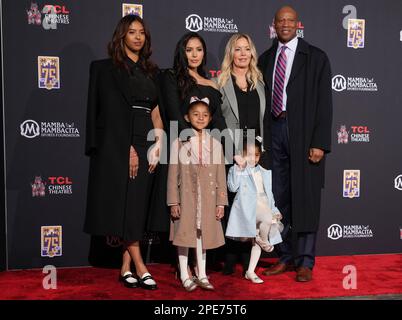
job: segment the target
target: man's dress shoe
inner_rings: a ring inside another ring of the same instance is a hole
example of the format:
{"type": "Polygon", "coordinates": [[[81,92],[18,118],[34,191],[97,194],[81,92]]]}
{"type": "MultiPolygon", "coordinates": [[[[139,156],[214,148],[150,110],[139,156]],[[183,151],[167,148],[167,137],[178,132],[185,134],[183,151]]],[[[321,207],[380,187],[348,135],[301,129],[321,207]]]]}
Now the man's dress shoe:
{"type": "Polygon", "coordinates": [[[299,282],[308,282],[312,280],[312,270],[306,267],[299,267],[297,270],[296,281],[299,282]]]}
{"type": "Polygon", "coordinates": [[[278,275],[283,273],[287,271],[291,271],[295,269],[294,268],[293,266],[282,263],[278,263],[268,268],[261,273],[266,276],[273,275],[278,275]]]}

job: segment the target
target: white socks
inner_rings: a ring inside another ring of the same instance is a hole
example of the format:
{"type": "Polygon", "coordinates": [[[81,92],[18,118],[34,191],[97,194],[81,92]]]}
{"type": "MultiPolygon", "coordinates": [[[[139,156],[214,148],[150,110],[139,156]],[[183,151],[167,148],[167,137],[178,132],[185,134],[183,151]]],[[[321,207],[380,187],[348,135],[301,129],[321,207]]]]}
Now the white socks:
{"type": "MultiPolygon", "coordinates": [[[[206,250],[202,250],[202,241],[201,237],[197,237],[196,249],[197,271],[198,272],[197,277],[200,279],[207,278],[206,271],[206,250]]],[[[189,278],[188,269],[188,257],[189,247],[184,247],[178,246],[177,251],[178,249],[178,256],[180,272],[180,278],[182,282],[189,278]]]]}
{"type": "Polygon", "coordinates": [[[126,279],[124,280],[127,282],[133,284],[133,283],[137,283],[138,281],[132,274],[130,271],[128,271],[124,273],[123,276],[124,278],[127,275],[131,275],[131,277],[129,277],[126,279]]]}
{"type": "Polygon", "coordinates": [[[202,247],[202,242],[201,237],[197,237],[196,258],[197,256],[197,266],[198,272],[197,277],[200,279],[207,278],[206,271],[206,250],[203,250],[202,247]]]}
{"type": "MultiPolygon", "coordinates": [[[[152,279],[148,279],[143,282],[147,285],[154,285],[157,283],[152,279]]],[[[142,277],[143,278],[147,276],[150,276],[150,273],[147,272],[143,274],[142,277]]]]}
{"type": "Polygon", "coordinates": [[[250,256],[250,261],[249,263],[248,272],[253,273],[255,273],[255,269],[259,260],[261,253],[261,248],[255,241],[254,244],[253,244],[250,256]]]}
{"type": "Polygon", "coordinates": [[[176,249],[178,250],[178,254],[180,273],[180,278],[182,282],[189,278],[188,269],[188,247],[182,247],[180,246],[176,249]]]}
{"type": "Polygon", "coordinates": [[[268,234],[270,230],[270,226],[271,227],[270,223],[265,221],[261,221],[261,223],[259,225],[259,234],[262,241],[268,243],[268,234]]]}

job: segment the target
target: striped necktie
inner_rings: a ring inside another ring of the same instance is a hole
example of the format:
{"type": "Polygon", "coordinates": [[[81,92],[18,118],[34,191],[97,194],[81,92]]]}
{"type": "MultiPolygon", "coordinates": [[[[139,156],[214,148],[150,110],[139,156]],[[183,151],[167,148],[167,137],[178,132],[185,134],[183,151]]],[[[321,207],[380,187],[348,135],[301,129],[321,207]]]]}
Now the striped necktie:
{"type": "Polygon", "coordinates": [[[274,87],[273,93],[272,112],[275,117],[279,116],[282,111],[283,105],[283,94],[285,86],[285,79],[286,69],[287,57],[285,53],[287,47],[283,46],[278,57],[276,66],[275,70],[274,87]]]}

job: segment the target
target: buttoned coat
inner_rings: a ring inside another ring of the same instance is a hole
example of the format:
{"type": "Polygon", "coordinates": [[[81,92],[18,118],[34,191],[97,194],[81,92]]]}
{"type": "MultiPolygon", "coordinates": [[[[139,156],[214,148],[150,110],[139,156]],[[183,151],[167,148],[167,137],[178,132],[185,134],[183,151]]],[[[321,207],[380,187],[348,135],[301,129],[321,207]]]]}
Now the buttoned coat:
{"type": "Polygon", "coordinates": [[[195,248],[197,237],[197,223],[196,218],[197,214],[198,186],[197,180],[200,184],[201,226],[201,233],[203,249],[211,249],[219,247],[224,244],[224,236],[221,222],[216,219],[216,206],[224,206],[228,204],[227,196],[226,177],[225,166],[221,143],[209,136],[212,147],[212,157],[215,161],[209,164],[201,165],[193,163],[189,161],[183,161],[177,156],[187,144],[176,140],[172,143],[171,155],[168,174],[167,189],[167,205],[179,204],[181,212],[179,219],[172,220],[170,232],[170,240],[177,246],[190,247],[195,248]],[[219,161],[215,160],[219,157],[219,161]]]}
{"type": "MultiPolygon", "coordinates": [[[[287,97],[287,125],[288,129],[291,179],[290,183],[291,189],[292,227],[295,232],[317,232],[319,226],[321,191],[324,186],[325,178],[325,157],[318,163],[309,162],[309,148],[320,148],[327,154],[331,151],[332,107],[331,69],[329,60],[325,52],[299,38],[291,72],[286,89],[287,97]]],[[[258,64],[264,75],[267,92],[273,92],[273,76],[275,59],[279,41],[275,40],[271,48],[260,56],[258,64]]],[[[272,99],[270,93],[267,97],[267,110],[271,110],[272,99]]]]}
{"type": "MultiPolygon", "coordinates": [[[[92,61],[90,68],[90,77],[88,95],[86,126],[85,154],[90,156],[86,215],[84,227],[85,232],[94,235],[114,235],[122,238],[126,237],[125,231],[127,194],[129,179],[129,155],[130,145],[146,150],[148,145],[147,134],[153,127],[145,116],[140,115],[132,122],[130,98],[137,94],[129,88],[129,75],[127,71],[114,65],[111,59],[92,61]],[[134,134],[137,140],[131,141],[134,134]]],[[[144,188],[144,194],[136,194],[137,201],[148,201],[144,188]]],[[[148,166],[144,160],[142,166],[148,166]]]]}

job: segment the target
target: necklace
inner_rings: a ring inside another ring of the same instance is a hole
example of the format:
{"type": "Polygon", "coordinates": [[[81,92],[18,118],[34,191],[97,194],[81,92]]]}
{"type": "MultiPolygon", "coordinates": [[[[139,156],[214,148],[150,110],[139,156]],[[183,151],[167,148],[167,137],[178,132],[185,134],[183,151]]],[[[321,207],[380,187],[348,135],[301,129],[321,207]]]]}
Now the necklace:
{"type": "Polygon", "coordinates": [[[246,84],[245,85],[241,85],[237,80],[236,78],[236,84],[241,91],[246,92],[247,92],[248,88],[248,83],[246,79],[245,81],[246,84]]]}
{"type": "Polygon", "coordinates": [[[246,92],[248,91],[249,83],[248,84],[247,78],[245,74],[242,74],[238,76],[234,73],[236,72],[232,72],[232,76],[233,76],[236,83],[236,84],[241,91],[246,92]],[[241,80],[243,81],[240,81],[241,80]],[[243,85],[244,84],[246,85],[243,85]]]}
{"type": "Polygon", "coordinates": [[[236,82],[237,85],[241,91],[246,92],[247,92],[248,88],[248,84],[245,85],[247,86],[239,86],[241,85],[236,82]]]}

